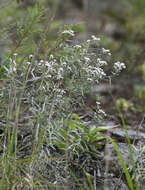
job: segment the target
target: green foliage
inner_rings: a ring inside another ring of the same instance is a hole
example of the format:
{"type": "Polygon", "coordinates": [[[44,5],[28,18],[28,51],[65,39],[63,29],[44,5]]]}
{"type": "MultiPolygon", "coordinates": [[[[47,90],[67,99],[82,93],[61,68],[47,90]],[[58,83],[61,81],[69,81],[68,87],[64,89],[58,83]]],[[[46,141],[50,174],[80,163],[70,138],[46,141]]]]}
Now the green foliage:
{"type": "Polygon", "coordinates": [[[127,127],[122,114],[119,106],[117,104],[118,111],[120,115],[121,120],[123,125],[124,130],[126,134],[126,137],[127,141],[130,154],[130,159],[131,163],[133,170],[132,168],[133,172],[133,178],[131,176],[128,171],[125,161],[124,161],[122,156],[117,145],[114,141],[113,139],[109,138],[111,141],[117,153],[121,163],[124,170],[124,172],[126,176],[127,182],[131,190],[139,190],[139,183],[137,177],[137,173],[136,164],[134,158],[134,154],[133,150],[129,136],[127,129],[127,127]],[[133,179],[134,178],[135,183],[134,183],[133,182],[133,179]],[[135,184],[134,186],[133,184],[134,184],[135,184]]]}
{"type": "Polygon", "coordinates": [[[117,98],[116,105],[119,109],[123,108],[124,111],[128,111],[129,109],[134,110],[134,106],[133,103],[131,103],[127,100],[123,98],[119,98],[118,100],[117,98]]]}
{"type": "Polygon", "coordinates": [[[136,68],[142,73],[142,77],[144,81],[145,79],[145,63],[144,63],[138,67],[136,68]]]}
{"type": "Polygon", "coordinates": [[[36,2],[32,4],[22,3],[21,2],[19,6],[15,1],[10,1],[9,6],[4,2],[6,1],[1,2],[2,6],[4,6],[2,10],[1,8],[0,15],[1,19],[0,24],[1,28],[3,28],[0,33],[0,43],[1,41],[0,47],[1,51],[0,56],[1,56],[5,59],[10,56],[17,51],[22,56],[31,54],[32,52],[38,54],[39,54],[40,57],[53,42],[53,40],[56,36],[56,32],[58,27],[61,23],[61,21],[54,21],[52,24],[52,21],[54,18],[55,13],[57,5],[55,2],[51,3],[51,4],[45,0],[44,1],[36,2]],[[51,5],[51,11],[48,11],[50,8],[51,5]]]}
{"type": "Polygon", "coordinates": [[[67,150],[65,149],[67,149],[69,153],[69,157],[72,161],[74,159],[73,156],[78,155],[79,155],[84,152],[92,152],[96,150],[105,143],[104,135],[100,134],[100,132],[106,131],[116,126],[97,126],[90,126],[88,123],[87,125],[80,120],[78,116],[79,115],[73,114],[71,118],[73,119],[66,120],[63,122],[65,126],[62,126],[59,122],[57,125],[55,130],[56,130],[55,136],[52,141],[54,145],[64,152],[67,150]]]}
{"type": "MultiPolygon", "coordinates": [[[[11,4],[11,8],[5,7],[1,13],[7,22],[0,21],[0,26],[4,28],[6,36],[1,35],[1,39],[7,40],[7,49],[2,57],[6,58],[2,62],[0,70],[1,74],[0,81],[0,122],[2,126],[1,143],[0,172],[2,174],[0,178],[0,189],[47,189],[51,188],[64,189],[67,187],[66,181],[70,179],[70,174],[68,171],[68,165],[71,165],[72,161],[80,162],[80,156],[87,152],[90,156],[89,159],[96,156],[100,147],[105,144],[106,137],[102,133],[113,127],[111,126],[102,126],[102,122],[105,114],[101,108],[99,99],[96,95],[96,103],[93,108],[85,103],[86,94],[91,93],[91,88],[104,79],[108,79],[107,72],[104,71],[110,60],[110,51],[101,47],[99,41],[100,39],[95,36],[91,36],[87,41],[81,43],[75,40],[75,35],[84,29],[82,25],[72,25],[61,27],[56,38],[57,29],[60,24],[60,21],[53,21],[54,8],[50,16],[44,6],[55,2],[42,1],[25,8],[25,2],[21,5],[11,4]],[[14,36],[9,36],[14,26],[14,36]],[[23,14],[20,13],[23,9],[23,14]],[[10,17],[10,20],[6,17],[10,17]]],[[[118,73],[126,66],[122,63],[116,62],[113,66],[111,75],[118,73]]],[[[118,152],[123,165],[129,186],[132,188],[132,181],[125,164],[118,152]]],[[[93,189],[91,178],[84,169],[89,186],[85,185],[87,189],[93,189]]],[[[118,105],[124,104],[128,104],[124,101],[120,101],[118,105]]],[[[84,163],[88,158],[84,157],[84,163]]],[[[117,147],[114,148],[118,151],[117,147]]]]}
{"type": "MultiPolygon", "coordinates": [[[[103,67],[107,66],[107,61],[110,55],[109,50],[100,47],[99,43],[99,39],[93,36],[85,42],[77,44],[73,44],[73,39],[78,31],[78,26],[64,26],[64,29],[61,29],[55,42],[46,50],[45,54],[40,52],[41,59],[37,59],[38,55],[34,54],[27,55],[29,51],[24,54],[23,50],[24,44],[29,46],[28,40],[34,37],[36,33],[31,32],[32,25],[37,28],[37,24],[39,25],[40,18],[39,13],[36,22],[32,19],[37,15],[39,7],[37,5],[31,10],[32,14],[28,20],[28,26],[22,27],[20,22],[18,37],[20,41],[14,49],[12,49],[6,62],[2,64],[1,68],[4,69],[4,77],[1,78],[1,101],[0,108],[1,112],[0,119],[4,126],[4,137],[2,140],[2,154],[0,171],[4,174],[2,179],[0,179],[0,183],[5,185],[6,189],[10,189],[14,186],[19,188],[20,183],[26,189],[34,187],[40,188],[45,184],[47,189],[52,186],[63,186],[65,183],[65,177],[63,179],[60,173],[63,172],[65,176],[65,171],[59,166],[57,171],[55,167],[51,168],[56,172],[52,175],[50,170],[46,169],[49,161],[51,166],[51,160],[54,153],[50,153],[50,156],[46,155],[45,151],[48,152],[52,149],[59,152],[59,158],[54,158],[57,165],[59,162],[60,158],[66,154],[66,160],[61,162],[61,166],[64,167],[64,163],[68,162],[70,158],[77,157],[82,153],[88,152],[96,154],[97,149],[100,145],[98,142],[105,139],[98,133],[107,130],[111,127],[99,127],[104,113],[96,99],[97,103],[93,109],[88,106],[84,103],[85,93],[89,93],[92,85],[100,82],[105,76],[107,79],[107,74],[103,71],[103,67]],[[51,180],[53,178],[60,183],[54,184],[45,182],[51,180]],[[85,122],[79,117],[86,118],[84,111],[87,111],[88,117],[85,122]],[[99,53],[97,54],[91,50],[94,45],[99,53]],[[18,163],[22,163],[23,157],[26,158],[22,166],[18,163]],[[29,146],[29,153],[24,149],[29,146]],[[27,33],[27,37],[25,39],[25,33],[27,33]],[[17,53],[12,52],[17,49],[17,53]],[[18,144],[19,138],[22,139],[18,144]],[[28,135],[24,137],[23,133],[28,135]],[[26,138],[31,139],[30,141],[26,138]],[[22,169],[23,175],[21,173],[22,169]],[[58,176],[59,171],[59,180],[58,176]]],[[[113,72],[119,72],[125,64],[118,62],[113,69],[113,72]]]]}
{"type": "Polygon", "coordinates": [[[111,48],[114,52],[118,53],[127,64],[127,68],[132,71],[136,71],[136,67],[138,64],[142,64],[144,61],[144,43],[145,39],[144,35],[145,31],[145,25],[144,21],[145,17],[145,1],[143,0],[127,0],[121,2],[124,3],[124,7],[120,10],[114,11],[107,10],[105,13],[115,22],[117,27],[117,31],[119,35],[119,37],[114,40],[110,43],[111,48]]]}
{"type": "Polygon", "coordinates": [[[122,167],[123,167],[126,178],[128,185],[131,190],[134,190],[133,182],[131,178],[131,176],[128,171],[127,166],[123,158],[122,154],[121,154],[119,149],[117,145],[112,138],[109,138],[113,145],[115,150],[116,150],[118,156],[120,160],[122,167]]]}
{"type": "Polygon", "coordinates": [[[134,88],[135,93],[136,95],[139,99],[141,103],[141,106],[138,106],[138,107],[141,112],[145,110],[145,86],[143,85],[136,85],[134,88]]]}

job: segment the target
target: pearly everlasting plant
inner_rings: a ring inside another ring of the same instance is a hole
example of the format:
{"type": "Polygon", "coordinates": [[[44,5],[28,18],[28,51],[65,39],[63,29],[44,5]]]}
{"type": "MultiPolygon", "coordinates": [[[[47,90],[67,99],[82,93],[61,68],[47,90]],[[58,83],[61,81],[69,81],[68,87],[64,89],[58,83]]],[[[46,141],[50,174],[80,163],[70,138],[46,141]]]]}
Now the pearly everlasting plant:
{"type": "MultiPolygon", "coordinates": [[[[25,101],[30,103],[34,105],[34,101],[38,105],[40,104],[40,100],[42,98],[41,106],[45,103],[45,111],[49,117],[49,118],[55,116],[61,118],[71,113],[75,113],[82,114],[79,110],[84,109],[85,111],[87,105],[85,105],[84,100],[86,94],[90,92],[91,87],[92,87],[98,83],[103,79],[107,79],[108,76],[104,69],[110,62],[111,53],[110,50],[100,47],[100,38],[93,36],[85,42],[81,43],[74,43],[73,39],[75,35],[75,31],[66,29],[68,30],[61,31],[59,35],[58,41],[56,41],[57,46],[57,50],[48,54],[47,60],[39,59],[41,60],[36,60],[34,55],[30,54],[27,59],[22,63],[17,63],[17,56],[16,52],[11,59],[10,57],[9,67],[5,67],[7,77],[16,77],[22,84],[25,80],[25,87],[24,91],[25,101]],[[43,96],[40,98],[39,96],[35,96],[36,93],[43,96]],[[16,74],[13,76],[14,72],[16,74]]],[[[112,73],[115,74],[119,73],[125,67],[124,63],[116,62],[113,67],[112,73]]],[[[100,105],[96,104],[96,108],[90,111],[97,113],[98,119],[103,112],[100,105]]],[[[42,106],[39,108],[43,110],[42,106]]]]}
{"type": "MultiPolygon", "coordinates": [[[[92,36],[86,42],[78,43],[75,39],[76,32],[67,28],[59,33],[59,35],[55,45],[47,50],[47,55],[38,57],[35,52],[23,57],[21,57],[19,53],[14,53],[6,63],[1,67],[5,70],[0,91],[1,105],[0,109],[1,113],[0,118],[1,123],[6,126],[6,134],[8,129],[12,130],[12,138],[10,138],[8,144],[14,143],[17,152],[16,157],[20,157],[23,156],[24,149],[29,152],[30,158],[32,154],[32,163],[29,164],[23,169],[32,168],[28,175],[39,176],[38,173],[45,173],[50,181],[49,172],[47,167],[48,161],[52,167],[52,165],[49,159],[50,155],[56,153],[56,148],[63,158],[60,165],[64,166],[64,155],[66,156],[66,160],[74,160],[75,158],[79,159],[80,155],[91,151],[95,152],[98,146],[99,146],[105,142],[103,135],[100,134],[100,131],[108,130],[108,127],[99,127],[101,121],[106,114],[101,107],[100,98],[98,94],[95,95],[93,104],[87,103],[88,94],[91,93],[92,88],[103,80],[109,77],[106,71],[109,64],[111,64],[111,51],[101,47],[99,38],[92,36]],[[17,135],[22,138],[22,143],[17,143],[17,135]],[[4,115],[6,115],[7,125],[5,120],[4,115]],[[95,143],[101,140],[101,144],[95,143]],[[54,153],[50,153],[52,149],[54,153]]],[[[60,162],[56,160],[54,176],[55,181],[54,185],[63,183],[61,171],[64,175],[65,171],[60,169],[56,170],[56,165],[60,162]]],[[[112,66],[112,76],[120,72],[125,66],[123,63],[117,62],[112,66]]]]}

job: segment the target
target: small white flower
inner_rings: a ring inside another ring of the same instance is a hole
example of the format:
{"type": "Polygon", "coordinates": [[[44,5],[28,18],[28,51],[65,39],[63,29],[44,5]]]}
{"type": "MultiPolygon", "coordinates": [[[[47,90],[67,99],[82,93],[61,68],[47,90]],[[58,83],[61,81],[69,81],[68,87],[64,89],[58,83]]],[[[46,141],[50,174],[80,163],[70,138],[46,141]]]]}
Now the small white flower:
{"type": "Polygon", "coordinates": [[[61,73],[63,72],[63,68],[59,68],[58,72],[61,73]]]}
{"type": "Polygon", "coordinates": [[[50,63],[47,61],[46,60],[45,65],[48,67],[50,67],[50,63]]]}
{"type": "Polygon", "coordinates": [[[91,40],[89,39],[88,38],[87,43],[90,43],[91,40]]]}
{"type": "Polygon", "coordinates": [[[26,64],[30,65],[32,63],[30,62],[26,62],[26,64]]]}
{"type": "Polygon", "coordinates": [[[106,54],[111,55],[111,54],[109,49],[102,48],[103,55],[104,54],[106,54]]]}
{"type": "Polygon", "coordinates": [[[65,66],[68,64],[66,62],[62,62],[62,65],[65,66]]]}
{"type": "Polygon", "coordinates": [[[57,183],[57,181],[54,181],[53,184],[56,185],[57,183]]]}
{"type": "Polygon", "coordinates": [[[72,30],[65,30],[61,33],[64,34],[68,34],[72,36],[74,36],[74,31],[72,30]]]}
{"type": "Polygon", "coordinates": [[[96,68],[94,72],[95,72],[98,77],[101,78],[104,76],[106,76],[106,73],[104,73],[103,69],[99,68],[96,68]]]}
{"type": "Polygon", "coordinates": [[[125,64],[118,61],[119,62],[114,63],[114,68],[116,72],[120,72],[121,70],[126,68],[125,64]]]}
{"type": "Polygon", "coordinates": [[[12,70],[14,72],[16,72],[16,67],[13,67],[12,70]]]}
{"type": "Polygon", "coordinates": [[[14,59],[12,62],[15,67],[16,65],[16,61],[14,59]]]}
{"type": "Polygon", "coordinates": [[[98,57],[97,61],[100,66],[108,65],[107,64],[107,62],[102,60],[99,58],[98,57]]]}
{"type": "Polygon", "coordinates": [[[18,54],[16,53],[12,54],[16,57],[18,54]]]}
{"type": "Polygon", "coordinates": [[[86,57],[84,57],[85,62],[88,63],[90,60],[90,58],[86,57]]]}
{"type": "Polygon", "coordinates": [[[66,68],[70,71],[72,71],[72,68],[69,66],[66,68]]]}
{"type": "Polygon", "coordinates": [[[93,81],[93,79],[91,78],[87,78],[87,81],[93,81]]]}
{"type": "Polygon", "coordinates": [[[96,104],[99,105],[100,105],[100,102],[96,101],[96,104]]]}
{"type": "Polygon", "coordinates": [[[61,94],[65,94],[66,92],[66,91],[62,89],[61,92],[61,94]]]}
{"type": "Polygon", "coordinates": [[[51,53],[50,58],[51,59],[55,58],[54,57],[51,53]]]}
{"type": "Polygon", "coordinates": [[[31,53],[29,56],[29,59],[32,59],[33,57],[33,55],[31,53]]]}
{"type": "Polygon", "coordinates": [[[49,75],[46,76],[46,78],[51,78],[53,76],[49,74],[49,75]]]}
{"type": "Polygon", "coordinates": [[[97,38],[97,37],[93,35],[91,36],[92,40],[96,41],[100,41],[100,38],[97,38]]]}
{"type": "Polygon", "coordinates": [[[103,115],[106,116],[106,113],[101,109],[99,109],[98,113],[103,115]]]}
{"type": "Polygon", "coordinates": [[[79,49],[77,48],[81,48],[81,45],[75,45],[74,48],[79,49]]]}

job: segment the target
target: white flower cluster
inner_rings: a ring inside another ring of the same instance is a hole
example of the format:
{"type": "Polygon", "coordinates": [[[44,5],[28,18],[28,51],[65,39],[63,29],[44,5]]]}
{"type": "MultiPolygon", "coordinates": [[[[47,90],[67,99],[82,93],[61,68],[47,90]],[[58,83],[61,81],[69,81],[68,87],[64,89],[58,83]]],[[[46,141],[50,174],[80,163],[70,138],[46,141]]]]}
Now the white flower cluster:
{"type": "Polygon", "coordinates": [[[97,62],[99,66],[103,66],[107,65],[107,62],[103,60],[102,61],[99,57],[97,60],[97,62]]]}
{"type": "MultiPolygon", "coordinates": [[[[85,42],[81,44],[72,45],[69,43],[70,44],[65,43],[61,43],[61,47],[59,47],[63,53],[63,50],[65,53],[60,56],[58,55],[52,55],[52,54],[49,56],[47,61],[42,60],[38,61],[34,61],[37,62],[36,66],[31,73],[34,78],[36,74],[35,70],[37,69],[39,72],[39,77],[43,69],[42,68],[46,67],[45,72],[45,78],[52,80],[63,80],[65,75],[66,77],[71,73],[72,78],[76,78],[78,77],[78,73],[80,73],[79,77],[83,78],[85,80],[83,81],[94,82],[99,82],[99,80],[106,76],[106,74],[103,69],[104,66],[108,65],[106,58],[106,56],[110,56],[111,55],[110,50],[104,48],[100,48],[98,43],[101,39],[93,35],[92,35],[90,39],[85,42]],[[96,54],[91,48],[96,45],[96,50],[95,48],[96,54]]],[[[126,68],[124,63],[116,62],[113,67],[116,73],[120,72],[122,69],[126,68]]],[[[9,72],[16,72],[16,64],[15,59],[11,59],[12,65],[9,70],[9,72]]],[[[75,34],[73,30],[65,30],[61,33],[64,34],[68,34],[72,36],[76,35],[75,34]]],[[[27,61],[27,65],[30,65],[34,56],[32,54],[30,55],[29,56],[29,61],[27,61]]],[[[15,53],[14,57],[18,56],[15,53]]]]}
{"type": "Polygon", "coordinates": [[[111,56],[111,53],[109,49],[102,48],[102,50],[103,54],[107,54],[107,55],[111,56]]]}
{"type": "Polygon", "coordinates": [[[72,30],[65,30],[61,33],[64,34],[69,34],[71,36],[75,36],[74,31],[72,30]]]}
{"type": "Polygon", "coordinates": [[[97,36],[92,35],[91,37],[93,41],[100,41],[100,38],[95,37],[97,36]]]}
{"type": "Polygon", "coordinates": [[[82,47],[81,45],[75,45],[74,48],[78,49],[82,47]]]}
{"type": "Polygon", "coordinates": [[[50,78],[54,79],[54,78],[58,80],[63,79],[64,68],[63,68],[65,64],[65,63],[60,64],[54,57],[55,56],[51,55],[50,54],[49,61],[40,60],[38,63],[39,69],[41,71],[42,71],[42,67],[44,66],[46,67],[45,72],[45,78],[50,78]]]}
{"type": "Polygon", "coordinates": [[[119,62],[115,62],[113,67],[114,67],[116,73],[119,73],[121,70],[126,68],[125,64],[118,61],[119,62]]]}
{"type": "Polygon", "coordinates": [[[14,73],[16,73],[17,70],[16,65],[16,59],[17,53],[14,53],[13,56],[13,58],[10,58],[10,64],[8,69],[5,65],[4,68],[7,72],[8,75],[10,75],[14,73]]]}
{"type": "Polygon", "coordinates": [[[16,60],[15,59],[11,59],[10,57],[10,61],[11,65],[10,63],[9,73],[15,73],[16,71],[16,60]]]}
{"type": "Polygon", "coordinates": [[[95,67],[90,65],[91,66],[85,67],[83,68],[87,74],[87,79],[88,81],[92,81],[93,83],[93,80],[97,82],[99,81],[97,80],[104,78],[102,77],[106,76],[106,74],[103,70],[103,69],[99,67],[95,67]]]}
{"type": "MultiPolygon", "coordinates": [[[[55,102],[54,105],[61,107],[60,104],[64,106],[69,107],[69,101],[72,101],[70,97],[76,94],[76,93],[82,97],[86,89],[89,90],[91,85],[94,85],[107,76],[107,75],[104,69],[109,63],[110,58],[111,54],[109,49],[101,48],[99,43],[100,39],[92,35],[91,38],[85,42],[80,44],[73,44],[68,41],[63,41],[54,54],[49,55],[47,60],[35,60],[35,56],[31,54],[29,55],[25,64],[24,63],[17,73],[17,66],[20,64],[16,64],[16,58],[17,54],[14,54],[12,59],[10,59],[10,63],[8,68],[6,70],[8,74],[13,73],[20,74],[20,79],[22,82],[25,77],[24,71],[29,72],[27,82],[31,85],[34,80],[35,87],[34,91],[36,91],[35,85],[39,87],[37,89],[39,95],[39,89],[43,90],[43,94],[49,94],[50,104],[51,104],[55,98],[55,102]],[[40,83],[42,77],[44,82],[40,83]],[[66,94],[69,94],[69,99],[66,94]],[[22,67],[25,69],[23,71],[22,67]]],[[[114,74],[119,72],[126,67],[124,63],[116,62],[113,67],[115,71],[114,74]]],[[[73,37],[76,33],[72,30],[63,30],[62,35],[67,34],[73,37]]],[[[101,111],[97,113],[105,115],[105,114],[97,102],[97,109],[101,111]]]]}

